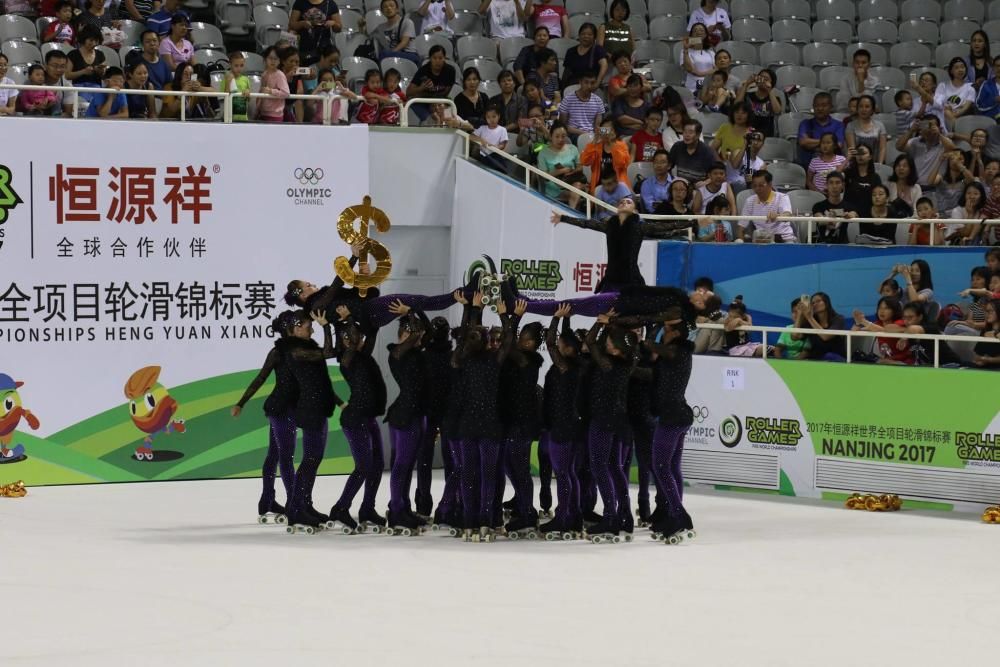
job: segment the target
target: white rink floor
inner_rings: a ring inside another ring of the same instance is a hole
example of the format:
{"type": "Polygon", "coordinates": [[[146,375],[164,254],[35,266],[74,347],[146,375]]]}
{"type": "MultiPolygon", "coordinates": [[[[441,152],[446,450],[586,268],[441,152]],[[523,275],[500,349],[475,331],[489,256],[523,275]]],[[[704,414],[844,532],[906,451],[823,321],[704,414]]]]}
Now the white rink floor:
{"type": "MultiPolygon", "coordinates": [[[[995,660],[1000,592],[994,564],[1000,549],[1000,527],[981,524],[976,517],[929,513],[868,514],[822,505],[742,494],[690,492],[688,503],[700,534],[696,541],[676,548],[655,543],[641,530],[632,544],[510,542],[469,544],[433,533],[418,538],[285,534],[283,529],[255,524],[257,480],[178,482],[30,489],[26,499],[0,499],[0,665],[503,665],[792,665],[980,665],[995,660]]],[[[320,478],[314,495],[320,508],[332,503],[345,477],[320,478]]]]}

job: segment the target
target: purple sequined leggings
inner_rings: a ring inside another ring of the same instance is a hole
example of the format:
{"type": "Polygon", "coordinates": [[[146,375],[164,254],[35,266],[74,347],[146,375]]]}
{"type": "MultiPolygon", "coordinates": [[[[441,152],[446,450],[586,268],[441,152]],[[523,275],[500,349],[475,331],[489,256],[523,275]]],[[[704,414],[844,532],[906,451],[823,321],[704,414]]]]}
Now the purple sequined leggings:
{"type": "Polygon", "coordinates": [[[390,434],[394,455],[390,477],[390,494],[389,511],[395,514],[411,511],[409,492],[417,456],[420,447],[423,430],[423,419],[413,421],[407,428],[399,429],[390,426],[390,434]]]}
{"type": "Polygon", "coordinates": [[[286,505],[290,503],[293,496],[295,472],[294,467],[294,454],[296,439],[296,427],[294,417],[290,416],[269,416],[270,429],[268,449],[262,466],[263,498],[270,502],[275,499],[275,486],[276,472],[280,466],[281,477],[286,493],[286,505]]]}
{"type": "Polygon", "coordinates": [[[366,486],[361,506],[362,510],[374,510],[377,492],[381,482],[384,464],[384,457],[381,430],[375,418],[371,418],[361,425],[349,426],[341,425],[347,439],[354,460],[355,468],[348,478],[341,496],[335,505],[337,509],[349,510],[361,486],[366,486]]]}
{"type": "Polygon", "coordinates": [[[576,469],[576,476],[579,482],[580,507],[583,513],[592,512],[596,505],[597,495],[597,486],[590,469],[588,438],[585,434],[576,444],[574,462],[576,469]]]}
{"type": "Polygon", "coordinates": [[[295,514],[299,513],[311,499],[314,484],[318,469],[322,461],[326,446],[328,429],[327,421],[325,419],[320,429],[303,429],[303,456],[295,475],[292,506],[291,512],[295,514]]]}
{"type": "Polygon", "coordinates": [[[465,528],[492,527],[494,523],[498,473],[502,474],[499,468],[500,460],[500,441],[486,438],[462,439],[461,450],[461,473],[462,489],[461,493],[465,528]]]}
{"type": "Polygon", "coordinates": [[[611,291],[594,294],[588,297],[560,300],[539,300],[527,299],[528,304],[527,313],[551,317],[562,303],[569,303],[572,307],[572,314],[588,317],[595,317],[606,312],[617,304],[619,296],[618,292],[611,291]]]}
{"type": "Polygon", "coordinates": [[[506,469],[512,484],[518,506],[518,512],[521,518],[530,518],[536,515],[533,505],[534,494],[533,481],[530,468],[530,455],[532,440],[530,436],[518,436],[509,437],[505,444],[506,469]]]}
{"type": "MultiPolygon", "coordinates": [[[[632,446],[638,465],[638,505],[641,510],[648,511],[650,506],[649,495],[649,485],[652,472],[651,468],[652,444],[653,435],[656,427],[656,422],[652,420],[633,420],[632,425],[632,446]]],[[[664,503],[663,494],[658,480],[654,476],[653,480],[657,490],[657,503],[664,503]]]]}
{"type": "Polygon", "coordinates": [[[454,512],[460,508],[462,503],[461,494],[462,490],[461,469],[461,441],[456,439],[442,438],[442,452],[445,463],[445,483],[438,509],[443,518],[450,518],[454,512]]]}
{"type": "Polygon", "coordinates": [[[661,489],[665,495],[665,504],[668,515],[674,516],[681,510],[683,495],[683,477],[681,467],[681,457],[685,435],[690,426],[676,426],[658,425],[654,435],[652,450],[652,469],[661,489]]]}
{"type": "Polygon", "coordinates": [[[456,303],[451,292],[444,294],[427,296],[423,295],[403,294],[390,294],[363,301],[361,307],[369,317],[373,326],[377,328],[381,328],[399,317],[390,311],[389,307],[398,300],[413,310],[420,310],[425,312],[445,310],[456,303]]]}
{"type": "Polygon", "coordinates": [[[565,527],[570,527],[580,518],[580,486],[575,469],[576,447],[573,441],[559,441],[550,439],[548,446],[549,454],[557,484],[557,494],[558,502],[555,514],[555,518],[565,527]]]}
{"type": "MultiPolygon", "coordinates": [[[[435,447],[440,431],[440,418],[427,417],[422,435],[421,444],[417,460],[417,481],[415,495],[415,502],[418,514],[429,515],[433,507],[433,499],[431,493],[432,472],[435,447]]],[[[442,438],[442,457],[446,480],[451,470],[451,453],[442,438]]]]}
{"type": "Polygon", "coordinates": [[[617,525],[620,517],[630,511],[627,481],[620,464],[623,441],[615,432],[596,425],[591,425],[588,435],[590,470],[595,480],[604,506],[603,517],[613,525],[617,525]]]}
{"type": "Polygon", "coordinates": [[[537,454],[538,458],[540,492],[539,493],[540,505],[543,510],[550,510],[552,499],[551,492],[551,484],[553,473],[553,469],[549,452],[550,442],[550,437],[548,431],[542,433],[538,443],[538,450],[537,454]]]}

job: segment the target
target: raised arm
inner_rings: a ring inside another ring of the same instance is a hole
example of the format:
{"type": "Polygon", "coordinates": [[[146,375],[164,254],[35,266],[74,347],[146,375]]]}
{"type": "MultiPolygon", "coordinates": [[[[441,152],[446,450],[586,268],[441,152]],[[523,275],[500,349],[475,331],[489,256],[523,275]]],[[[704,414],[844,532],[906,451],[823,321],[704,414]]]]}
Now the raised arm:
{"type": "Polygon", "coordinates": [[[557,225],[561,222],[577,227],[597,231],[604,233],[607,231],[607,223],[590,219],[578,218],[571,216],[562,215],[554,210],[550,219],[553,225],[557,225]]]}
{"type": "Polygon", "coordinates": [[[697,225],[697,221],[693,218],[689,220],[647,221],[642,222],[640,227],[643,238],[650,239],[663,239],[675,237],[686,230],[697,225]]]}
{"type": "MultiPolygon", "coordinates": [[[[335,278],[326,291],[313,305],[314,309],[326,311],[330,305],[338,296],[341,290],[344,286],[344,281],[338,274],[335,278]]],[[[352,255],[349,261],[352,269],[356,266],[358,260],[357,256],[352,255]]]]}
{"type": "Polygon", "coordinates": [[[279,354],[276,349],[272,349],[266,358],[264,364],[257,375],[251,382],[242,396],[233,408],[232,413],[234,417],[238,415],[244,407],[253,397],[265,383],[279,361],[279,354]]]}
{"type": "Polygon", "coordinates": [[[606,371],[611,368],[611,363],[604,351],[600,349],[598,342],[598,335],[604,325],[600,321],[596,321],[589,331],[586,337],[586,342],[592,359],[602,370],[606,371]]]}

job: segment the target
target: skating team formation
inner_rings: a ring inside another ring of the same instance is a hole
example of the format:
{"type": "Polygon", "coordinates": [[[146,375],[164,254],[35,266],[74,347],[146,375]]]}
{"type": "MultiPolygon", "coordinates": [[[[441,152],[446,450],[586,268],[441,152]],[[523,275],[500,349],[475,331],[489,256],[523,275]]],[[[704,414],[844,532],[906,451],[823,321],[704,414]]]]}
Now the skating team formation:
{"type": "Polygon", "coordinates": [[[552,220],[604,233],[607,239],[608,268],[594,296],[562,302],[521,298],[513,277],[500,278],[494,269],[472,273],[466,284],[444,295],[382,295],[372,287],[364,295],[338,278],[324,288],[302,280],[290,281],[285,299],[293,309],[280,313],[271,324],[276,340],[261,370],[232,411],[235,417],[273,373],[276,385],[263,407],[270,424],[270,441],[263,467],[263,491],[258,508],[260,522],[287,523],[287,531],[313,533],[322,528],[419,536],[428,525],[469,541],[494,541],[499,534],[512,539],[589,539],[594,542],[631,541],[635,526],[649,527],[654,538],[673,545],[695,535],[692,519],[684,508],[681,462],[684,437],[694,418],[684,396],[692,366],[693,346],[687,338],[694,314],[685,292],[671,287],[645,287],[636,261],[642,238],[664,238],[685,232],[686,224],[641,222],[626,199],[615,216],[604,223],[554,215],[552,220]],[[327,441],[328,420],[337,409],[356,466],[327,515],[315,509],[311,492],[327,441]],[[396,342],[389,344],[389,369],[400,390],[397,399],[387,407],[386,385],[373,354],[379,329],[396,320],[396,342]],[[379,418],[385,417],[391,437],[390,498],[385,517],[375,507],[384,466],[379,418]],[[439,442],[446,484],[435,508],[431,493],[431,467],[439,442]],[[326,366],[335,358],[351,392],[347,405],[335,392],[326,366]],[[529,454],[533,441],[539,441],[540,510],[536,509],[529,454]],[[638,464],[638,509],[634,518],[629,495],[629,476],[634,454],[638,464]],[[442,315],[429,319],[426,313],[461,306],[461,325],[453,329],[442,315]],[[279,467],[287,499],[285,507],[276,502],[275,481],[279,467]],[[597,317],[591,329],[572,329],[572,316],[597,317]],[[296,471],[293,460],[298,430],[302,430],[302,459],[296,471]],[[539,387],[543,348],[552,362],[539,387]],[[323,347],[312,340],[314,322],[323,329],[323,347]],[[551,477],[555,477],[558,501],[552,514],[551,477]],[[511,501],[503,502],[507,479],[515,492],[511,501]],[[499,323],[484,322],[484,312],[496,311],[499,323]],[[356,520],[350,510],[363,488],[356,520]],[[548,321],[524,322],[526,315],[540,315],[548,321]],[[415,497],[410,501],[414,470],[417,474],[415,497]],[[657,493],[650,507],[650,477],[657,493]],[[599,494],[604,514],[594,513],[599,494]]]}

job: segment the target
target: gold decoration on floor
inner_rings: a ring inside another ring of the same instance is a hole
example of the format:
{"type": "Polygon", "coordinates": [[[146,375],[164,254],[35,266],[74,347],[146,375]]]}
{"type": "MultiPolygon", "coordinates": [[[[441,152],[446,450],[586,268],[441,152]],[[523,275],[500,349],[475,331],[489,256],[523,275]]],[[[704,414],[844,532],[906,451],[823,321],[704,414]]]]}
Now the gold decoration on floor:
{"type": "Polygon", "coordinates": [[[27,490],[22,480],[19,481],[5,485],[0,486],[0,497],[19,498],[27,495],[27,490]]]}
{"type": "Polygon", "coordinates": [[[982,515],[982,521],[989,523],[1000,523],[1000,506],[991,506],[986,508],[982,515]]]}
{"type": "Polygon", "coordinates": [[[845,502],[845,508],[856,510],[863,510],[875,512],[896,511],[900,510],[902,506],[902,501],[898,495],[892,494],[883,494],[879,495],[854,493],[845,502]]]}
{"type": "Polygon", "coordinates": [[[349,257],[337,257],[334,265],[337,275],[347,284],[357,288],[359,295],[364,297],[369,289],[382,283],[389,277],[392,266],[392,260],[388,249],[376,240],[369,237],[369,225],[374,223],[378,232],[385,233],[390,229],[391,223],[383,211],[371,206],[371,197],[366,195],[361,204],[345,208],[339,216],[337,226],[340,237],[349,245],[359,247],[357,254],[359,266],[367,266],[369,255],[375,258],[376,264],[375,270],[369,273],[354,270],[350,265],[349,257]],[[360,222],[359,229],[355,229],[355,220],[360,222]]]}

